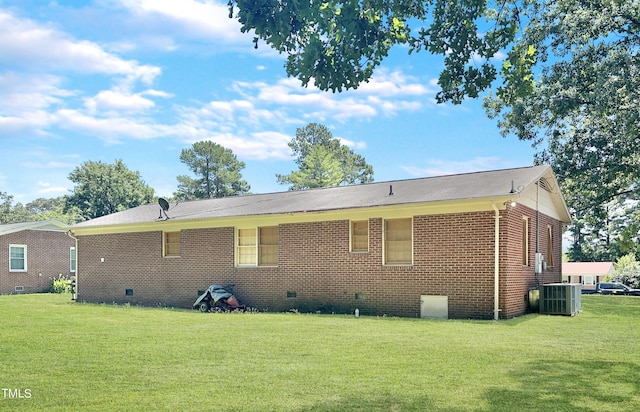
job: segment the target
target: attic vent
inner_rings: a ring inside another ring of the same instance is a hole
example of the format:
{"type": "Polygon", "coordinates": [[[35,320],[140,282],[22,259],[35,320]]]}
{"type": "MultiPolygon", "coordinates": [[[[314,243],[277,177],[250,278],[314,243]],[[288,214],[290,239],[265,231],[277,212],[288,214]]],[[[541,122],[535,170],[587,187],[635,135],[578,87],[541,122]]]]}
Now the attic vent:
{"type": "Polygon", "coordinates": [[[554,188],[550,182],[546,179],[543,177],[539,179],[539,187],[543,188],[545,190],[550,193],[553,193],[554,188]]]}

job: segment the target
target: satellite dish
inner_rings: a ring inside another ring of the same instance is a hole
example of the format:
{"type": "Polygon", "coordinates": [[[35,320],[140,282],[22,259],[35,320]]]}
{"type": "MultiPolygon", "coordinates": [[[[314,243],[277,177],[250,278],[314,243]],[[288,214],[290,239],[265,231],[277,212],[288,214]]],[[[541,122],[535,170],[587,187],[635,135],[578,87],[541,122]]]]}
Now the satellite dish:
{"type": "Polygon", "coordinates": [[[167,211],[169,208],[170,207],[168,202],[167,200],[163,198],[159,198],[158,201],[158,202],[161,207],[163,211],[167,211]]]}
{"type": "Polygon", "coordinates": [[[169,217],[166,212],[168,209],[169,211],[170,206],[167,200],[163,198],[159,198],[158,201],[159,204],[161,208],[159,219],[161,219],[163,214],[168,221],[169,217]]]}

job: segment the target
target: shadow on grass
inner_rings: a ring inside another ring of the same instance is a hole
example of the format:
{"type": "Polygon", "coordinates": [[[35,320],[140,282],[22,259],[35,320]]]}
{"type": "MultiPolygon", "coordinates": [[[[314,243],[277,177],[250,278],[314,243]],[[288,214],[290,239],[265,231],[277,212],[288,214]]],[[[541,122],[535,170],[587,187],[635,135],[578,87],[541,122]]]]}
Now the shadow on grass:
{"type": "Polygon", "coordinates": [[[331,399],[331,398],[307,408],[298,409],[297,412],[333,412],[356,411],[370,412],[379,411],[429,411],[452,412],[454,410],[446,410],[438,409],[434,406],[434,402],[427,396],[413,397],[408,399],[389,394],[378,394],[365,398],[360,395],[347,398],[331,399]]]}
{"type": "Polygon", "coordinates": [[[329,395],[326,400],[305,408],[296,409],[297,412],[334,411],[425,411],[443,412],[464,411],[470,412],[499,411],[565,411],[569,412],[620,411],[637,411],[640,389],[640,369],[636,363],[618,361],[585,361],[579,362],[549,361],[542,360],[528,363],[522,368],[508,373],[512,380],[509,388],[497,387],[488,390],[478,398],[478,402],[462,407],[457,403],[444,399],[436,399],[427,393],[417,396],[397,396],[393,394],[374,393],[369,397],[358,394],[352,397],[333,398],[329,395]]]}
{"type": "Polygon", "coordinates": [[[638,402],[637,395],[640,391],[640,369],[637,364],[616,359],[611,361],[546,361],[542,359],[527,364],[526,368],[510,373],[518,389],[495,388],[488,391],[486,397],[491,411],[527,410],[534,411],[562,411],[637,410],[638,402]]]}

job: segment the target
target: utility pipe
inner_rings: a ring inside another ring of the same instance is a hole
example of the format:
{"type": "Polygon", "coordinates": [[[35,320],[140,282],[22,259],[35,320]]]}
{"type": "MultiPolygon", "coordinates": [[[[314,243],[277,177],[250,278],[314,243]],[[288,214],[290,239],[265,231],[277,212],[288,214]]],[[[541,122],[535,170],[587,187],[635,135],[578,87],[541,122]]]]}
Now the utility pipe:
{"type": "Polygon", "coordinates": [[[492,207],[494,211],[494,218],[495,222],[494,227],[494,320],[498,320],[500,311],[499,306],[499,223],[500,215],[499,210],[494,202],[492,202],[492,207]]]}

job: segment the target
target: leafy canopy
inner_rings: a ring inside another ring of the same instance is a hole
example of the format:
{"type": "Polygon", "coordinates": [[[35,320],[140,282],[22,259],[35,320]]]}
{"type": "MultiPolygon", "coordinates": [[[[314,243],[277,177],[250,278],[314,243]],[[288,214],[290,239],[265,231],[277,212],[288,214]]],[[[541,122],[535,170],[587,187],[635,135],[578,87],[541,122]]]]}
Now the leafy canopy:
{"type": "Polygon", "coordinates": [[[33,214],[24,206],[20,203],[14,204],[13,199],[14,197],[4,192],[0,192],[0,224],[19,223],[32,221],[36,220],[33,214]]]}
{"type": "Polygon", "coordinates": [[[633,288],[640,288],[640,262],[637,261],[634,254],[627,254],[618,259],[614,266],[613,279],[621,282],[633,288]]]}
{"type": "Polygon", "coordinates": [[[279,184],[290,185],[290,190],[298,190],[323,187],[337,186],[343,184],[352,184],[365,183],[373,181],[373,168],[366,163],[365,159],[335,138],[326,126],[315,123],[311,123],[303,128],[297,128],[295,137],[288,143],[299,169],[287,175],[276,175],[279,184]]]}
{"type": "Polygon", "coordinates": [[[514,46],[514,50],[522,50],[521,61],[505,62],[502,75],[508,79],[535,78],[535,83],[520,85],[514,80],[499,88],[495,95],[485,100],[485,105],[490,116],[498,119],[503,135],[513,134],[536,145],[545,142],[549,145],[538,153],[536,162],[552,164],[562,184],[564,195],[574,215],[572,258],[577,259],[613,259],[631,249],[628,243],[639,240],[637,208],[640,191],[640,8],[640,2],[615,0],[521,1],[521,15],[526,17],[527,24],[514,46]]]}
{"type": "Polygon", "coordinates": [[[513,40],[517,32],[518,8],[510,1],[500,1],[490,6],[485,0],[463,0],[459,1],[439,0],[418,1],[412,0],[331,0],[321,1],[297,0],[229,0],[229,16],[240,21],[242,33],[252,31],[257,35],[254,40],[257,48],[260,39],[278,51],[287,55],[286,73],[297,78],[306,86],[311,82],[323,90],[339,91],[356,88],[363,82],[367,82],[393,46],[403,44],[408,46],[409,53],[423,51],[444,56],[445,67],[440,76],[439,83],[442,89],[437,97],[439,101],[461,102],[465,96],[476,97],[496,79],[497,71],[490,59],[513,40]],[[410,21],[420,27],[417,31],[410,27],[410,21]]]}
{"type": "Polygon", "coordinates": [[[201,141],[193,144],[191,148],[182,150],[180,160],[195,174],[195,178],[183,175],[176,177],[179,183],[177,192],[173,195],[180,200],[188,200],[214,198],[246,194],[250,189],[249,183],[242,179],[241,170],[245,167],[245,163],[238,160],[231,150],[211,141],[201,141]]]}
{"type": "Polygon", "coordinates": [[[83,219],[91,219],[117,212],[152,202],[154,198],[154,190],[143,181],[139,172],[129,170],[121,160],[116,160],[114,164],[109,164],[99,161],[88,161],[77,167],[70,173],[69,178],[75,184],[72,194],[65,198],[65,212],[79,210],[83,219]]]}
{"type": "Polygon", "coordinates": [[[42,198],[38,198],[24,205],[13,202],[13,196],[4,192],[0,192],[0,224],[17,223],[30,222],[55,219],[68,224],[76,223],[82,220],[82,216],[77,209],[73,209],[66,212],[64,210],[66,200],[65,196],[48,199],[42,198]]]}

